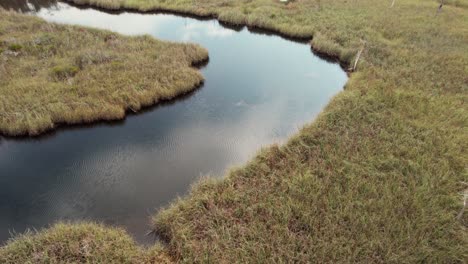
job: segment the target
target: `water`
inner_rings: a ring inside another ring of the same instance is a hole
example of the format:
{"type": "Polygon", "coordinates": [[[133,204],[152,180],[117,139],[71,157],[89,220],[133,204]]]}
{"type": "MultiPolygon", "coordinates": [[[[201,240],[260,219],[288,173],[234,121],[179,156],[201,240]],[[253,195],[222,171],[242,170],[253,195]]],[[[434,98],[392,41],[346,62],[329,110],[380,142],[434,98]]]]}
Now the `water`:
{"type": "Polygon", "coordinates": [[[0,139],[0,243],[9,238],[11,232],[23,232],[29,228],[41,229],[59,220],[94,220],[126,228],[139,242],[146,243],[150,240],[145,235],[149,228],[149,217],[159,208],[166,205],[178,196],[186,194],[189,186],[201,176],[222,177],[227,169],[236,165],[241,165],[254,156],[261,147],[274,143],[282,143],[306,123],[312,121],[334,95],[341,91],[348,78],[339,65],[327,62],[314,55],[307,44],[292,42],[279,37],[253,33],[246,29],[236,31],[222,26],[214,20],[205,21],[165,14],[139,14],[131,13],[111,14],[91,9],[81,9],[50,0],[32,1],[2,1],[0,5],[24,12],[31,12],[49,21],[71,24],[77,24],[116,31],[126,35],[149,34],[161,39],[183,42],[197,42],[209,50],[210,58],[208,65],[201,70],[206,79],[204,86],[195,92],[173,103],[156,106],[120,122],[62,129],[39,139],[0,139]]]}

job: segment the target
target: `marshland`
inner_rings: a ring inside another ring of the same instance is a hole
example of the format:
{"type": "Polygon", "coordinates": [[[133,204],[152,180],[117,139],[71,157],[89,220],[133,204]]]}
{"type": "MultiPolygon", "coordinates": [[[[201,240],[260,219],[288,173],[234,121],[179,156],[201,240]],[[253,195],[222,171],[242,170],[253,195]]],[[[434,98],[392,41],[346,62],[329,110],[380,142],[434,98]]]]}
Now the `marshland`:
{"type": "Polygon", "coordinates": [[[468,7],[465,1],[389,1],[299,0],[286,2],[261,0],[244,1],[76,0],[73,4],[53,3],[42,9],[29,5],[15,9],[34,13],[38,18],[1,11],[0,36],[3,60],[0,85],[2,107],[1,128],[6,137],[0,139],[0,166],[2,233],[18,221],[22,229],[31,226],[40,231],[14,235],[0,249],[0,262],[128,262],[132,263],[183,262],[337,262],[406,263],[421,262],[464,263],[468,257],[467,212],[467,155],[468,7]],[[65,127],[46,137],[33,139],[10,137],[15,135],[36,134],[61,124],[116,119],[74,117],[75,109],[100,112],[107,106],[121,109],[138,111],[144,106],[155,105],[161,81],[173,92],[179,85],[191,90],[204,80],[202,87],[178,100],[161,104],[116,123],[98,123],[89,127],[65,127]],[[112,62],[86,63],[85,67],[73,64],[84,48],[122,58],[126,64],[113,76],[112,62]],[[51,57],[41,61],[33,40],[51,27],[56,37],[51,57]],[[150,215],[152,219],[147,229],[159,239],[139,246],[136,241],[150,215]],[[133,90],[141,79],[147,80],[152,93],[141,95],[133,90]],[[86,96],[70,97],[64,87],[92,94],[88,101],[86,96]],[[107,45],[116,38],[125,49],[114,50],[107,45]],[[322,56],[337,60],[349,74],[349,80],[339,65],[325,61],[322,56]],[[308,42],[310,46],[276,36],[271,33],[308,42]],[[209,62],[199,69],[191,67],[210,56],[209,62]],[[66,108],[72,103],[91,105],[85,108],[66,108]],[[230,26],[225,29],[214,18],[230,26]],[[15,113],[13,119],[4,113],[15,113]],[[162,11],[176,14],[156,14],[162,11]],[[269,34],[259,34],[260,28],[269,34]],[[124,224],[130,218],[134,224],[124,224]]]}
{"type": "Polygon", "coordinates": [[[1,104],[0,133],[11,136],[28,135],[36,135],[51,129],[62,123],[70,124],[87,123],[98,120],[109,120],[122,119],[127,111],[137,111],[146,106],[152,105],[162,100],[167,100],[192,90],[201,84],[203,77],[192,65],[209,59],[206,50],[196,45],[170,43],[159,41],[146,37],[125,38],[114,33],[90,29],[62,26],[48,23],[36,18],[20,16],[16,14],[2,11],[2,40],[0,46],[2,50],[1,79],[1,104]]]}

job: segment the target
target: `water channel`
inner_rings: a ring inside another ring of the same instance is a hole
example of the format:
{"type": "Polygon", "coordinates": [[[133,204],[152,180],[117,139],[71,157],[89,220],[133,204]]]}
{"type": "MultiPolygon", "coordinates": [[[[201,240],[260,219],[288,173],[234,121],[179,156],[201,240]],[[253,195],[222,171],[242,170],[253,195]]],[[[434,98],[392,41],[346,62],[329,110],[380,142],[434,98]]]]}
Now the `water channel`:
{"type": "Polygon", "coordinates": [[[326,61],[313,54],[308,44],[295,42],[276,36],[250,31],[246,28],[236,30],[224,27],[215,20],[200,20],[167,14],[108,13],[90,8],[79,8],[51,0],[29,1],[1,0],[0,6],[20,12],[31,13],[51,22],[74,24],[115,31],[127,35],[148,34],[163,40],[198,43],[208,49],[211,61],[201,69],[206,81],[200,89],[171,103],[162,104],[129,116],[123,121],[65,128],[43,137],[28,139],[0,138],[0,244],[16,233],[21,233],[28,229],[40,229],[60,220],[92,220],[123,227],[141,243],[146,243],[151,239],[145,236],[149,227],[149,218],[157,209],[186,194],[191,184],[201,176],[222,177],[229,168],[243,164],[255,155],[261,147],[274,143],[283,143],[303,125],[312,121],[334,95],[343,89],[348,77],[338,64],[326,61]]]}

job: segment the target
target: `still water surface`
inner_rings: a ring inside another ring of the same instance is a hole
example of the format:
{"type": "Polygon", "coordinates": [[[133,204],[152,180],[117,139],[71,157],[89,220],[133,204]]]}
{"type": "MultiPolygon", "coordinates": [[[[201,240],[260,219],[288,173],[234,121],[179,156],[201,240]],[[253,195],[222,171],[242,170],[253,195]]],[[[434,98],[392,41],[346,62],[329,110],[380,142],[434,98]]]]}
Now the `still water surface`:
{"type": "Polygon", "coordinates": [[[317,115],[332,97],[341,90],[348,78],[338,64],[327,62],[314,55],[307,44],[292,42],[279,37],[253,33],[246,29],[236,31],[222,26],[214,20],[205,21],[165,14],[139,14],[131,13],[111,14],[91,9],[81,9],[49,0],[29,1],[1,0],[0,5],[23,12],[31,12],[49,21],[108,29],[128,35],[147,34],[166,40],[198,43],[209,50],[210,58],[208,65],[201,70],[206,79],[204,86],[195,92],[171,104],[160,105],[116,123],[62,129],[51,135],[38,139],[0,139],[0,244],[9,238],[11,232],[23,232],[29,228],[41,229],[59,220],[94,220],[124,227],[141,243],[151,240],[145,234],[149,228],[149,216],[179,196],[186,194],[191,183],[201,176],[221,177],[229,167],[243,164],[263,146],[284,141],[317,115]]]}

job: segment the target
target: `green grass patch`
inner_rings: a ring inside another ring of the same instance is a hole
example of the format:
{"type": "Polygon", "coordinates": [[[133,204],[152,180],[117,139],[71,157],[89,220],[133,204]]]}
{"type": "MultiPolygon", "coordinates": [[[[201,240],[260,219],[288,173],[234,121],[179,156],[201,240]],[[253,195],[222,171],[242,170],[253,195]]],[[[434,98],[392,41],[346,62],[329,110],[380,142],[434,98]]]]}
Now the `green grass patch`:
{"type": "Polygon", "coordinates": [[[10,44],[8,48],[10,50],[15,52],[19,52],[23,47],[22,45],[18,44],[10,44]]]}

